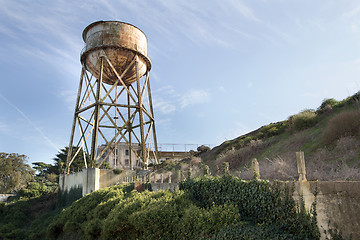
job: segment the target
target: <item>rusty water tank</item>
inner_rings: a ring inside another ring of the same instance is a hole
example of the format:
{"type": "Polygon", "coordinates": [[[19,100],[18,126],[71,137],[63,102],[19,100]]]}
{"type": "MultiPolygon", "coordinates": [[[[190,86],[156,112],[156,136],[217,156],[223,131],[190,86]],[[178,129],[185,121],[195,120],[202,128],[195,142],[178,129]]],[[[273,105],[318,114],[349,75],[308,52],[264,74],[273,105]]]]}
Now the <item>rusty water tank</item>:
{"type": "MultiPolygon", "coordinates": [[[[107,56],[119,75],[121,76],[123,72],[129,65],[136,54],[138,55],[138,74],[140,79],[151,67],[151,62],[147,55],[147,39],[145,34],[138,28],[128,23],[116,21],[97,21],[86,27],[83,32],[83,39],[85,43],[85,47],[82,52],[80,60],[84,67],[97,78],[99,78],[100,70],[100,57],[103,52],[107,56]]],[[[116,75],[104,59],[103,78],[103,82],[113,85],[117,79],[116,75]]],[[[136,81],[136,74],[135,65],[133,64],[127,72],[121,77],[127,86],[136,81]]]]}

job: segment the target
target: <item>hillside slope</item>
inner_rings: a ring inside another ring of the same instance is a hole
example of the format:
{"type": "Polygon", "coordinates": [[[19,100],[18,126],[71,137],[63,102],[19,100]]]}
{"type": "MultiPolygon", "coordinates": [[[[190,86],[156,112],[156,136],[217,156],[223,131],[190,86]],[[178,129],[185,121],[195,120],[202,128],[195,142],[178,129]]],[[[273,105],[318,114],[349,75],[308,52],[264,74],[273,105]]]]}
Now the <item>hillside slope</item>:
{"type": "Polygon", "coordinates": [[[339,102],[334,99],[325,99],[317,110],[305,110],[283,121],[269,124],[249,133],[225,142],[205,153],[197,154],[190,159],[185,159],[178,163],[168,162],[156,167],[156,172],[173,172],[173,176],[178,174],[180,170],[184,173],[188,167],[192,168],[194,175],[201,175],[204,171],[205,165],[209,166],[210,172],[214,175],[221,174],[220,170],[223,163],[228,162],[230,166],[230,172],[234,175],[239,175],[244,179],[252,179],[251,159],[255,158],[259,161],[261,178],[272,180],[293,180],[298,179],[295,152],[304,150],[305,156],[308,180],[360,180],[360,92],[339,102]]]}
{"type": "Polygon", "coordinates": [[[297,173],[295,152],[304,150],[307,169],[308,180],[360,180],[360,109],[359,100],[360,92],[341,101],[337,101],[333,99],[326,99],[317,110],[305,110],[295,115],[284,121],[267,125],[260,128],[250,133],[229,141],[227,141],[201,156],[205,164],[209,165],[213,171],[224,162],[229,162],[231,171],[235,174],[240,174],[239,171],[243,171],[241,175],[245,179],[251,177],[252,173],[248,170],[252,158],[256,158],[259,162],[262,178],[269,179],[291,180],[297,178],[297,173]]]}

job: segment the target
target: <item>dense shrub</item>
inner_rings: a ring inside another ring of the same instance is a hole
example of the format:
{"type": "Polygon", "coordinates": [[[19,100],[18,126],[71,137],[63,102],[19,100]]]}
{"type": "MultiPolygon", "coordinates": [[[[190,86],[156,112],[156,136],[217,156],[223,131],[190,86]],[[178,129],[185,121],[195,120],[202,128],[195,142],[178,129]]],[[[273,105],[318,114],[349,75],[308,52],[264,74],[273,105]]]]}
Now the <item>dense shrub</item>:
{"type": "Polygon", "coordinates": [[[211,238],[211,240],[229,240],[227,239],[236,240],[241,240],[245,239],[250,240],[257,240],[261,239],[268,240],[266,239],[277,240],[281,240],[298,239],[298,237],[288,233],[281,232],[275,228],[267,225],[263,225],[259,224],[258,225],[246,224],[236,225],[227,226],[223,227],[220,231],[211,238]]]}
{"type": "Polygon", "coordinates": [[[29,182],[26,188],[22,188],[17,194],[16,198],[15,199],[25,198],[29,199],[34,198],[36,198],[49,193],[57,191],[58,185],[57,183],[49,182],[42,183],[40,182],[29,182]]]}
{"type": "Polygon", "coordinates": [[[322,138],[325,145],[328,145],[333,143],[337,140],[343,137],[350,136],[357,136],[359,135],[360,127],[360,111],[356,110],[358,111],[345,111],[333,117],[328,123],[323,134],[322,138]]]}
{"type": "Polygon", "coordinates": [[[213,207],[210,209],[199,208],[186,197],[182,191],[174,193],[168,192],[146,192],[142,194],[137,193],[133,193],[124,201],[119,203],[109,215],[105,222],[102,235],[103,239],[111,239],[115,236],[119,239],[201,239],[206,236],[210,236],[222,227],[231,224],[239,223],[239,216],[238,209],[231,205],[213,207]]]}
{"type": "Polygon", "coordinates": [[[200,153],[202,153],[206,152],[210,150],[210,147],[209,146],[201,145],[202,146],[197,147],[197,151],[200,153]]]}
{"type": "Polygon", "coordinates": [[[272,123],[268,125],[261,127],[259,132],[256,137],[259,138],[265,137],[267,138],[278,135],[284,132],[287,126],[287,121],[283,121],[283,122],[272,123]]]}
{"type": "Polygon", "coordinates": [[[315,216],[311,217],[303,208],[300,208],[301,211],[296,211],[296,205],[287,186],[283,189],[276,185],[271,185],[266,181],[260,181],[256,180],[250,181],[244,181],[238,178],[231,176],[226,176],[222,177],[211,177],[199,179],[190,179],[180,184],[180,189],[189,192],[191,199],[196,202],[198,206],[205,208],[215,205],[232,204],[238,206],[242,219],[257,224],[274,225],[277,229],[289,234],[297,237],[288,239],[318,239],[319,233],[317,228],[315,216]]]}
{"type": "Polygon", "coordinates": [[[296,129],[297,131],[306,129],[315,125],[316,124],[316,120],[317,114],[312,110],[305,110],[301,112],[300,113],[290,117],[289,121],[291,122],[291,125],[295,131],[296,129]]]}
{"type": "MultiPolygon", "coordinates": [[[[0,239],[34,239],[29,236],[35,236],[31,233],[34,233],[31,225],[29,229],[30,223],[36,218],[46,212],[53,210],[55,206],[55,198],[54,193],[49,193],[38,197],[29,199],[25,198],[6,204],[0,204],[0,239]],[[26,233],[25,228],[29,231],[26,233]]],[[[40,232],[39,228],[36,232],[40,232]]]]}
{"type": "Polygon", "coordinates": [[[328,98],[330,99],[324,99],[322,103],[318,109],[319,110],[325,109],[328,106],[332,107],[332,108],[339,104],[339,102],[333,98],[328,98]]]}
{"type": "Polygon", "coordinates": [[[232,205],[213,206],[208,209],[198,207],[190,200],[188,196],[181,191],[173,193],[169,192],[151,192],[147,191],[140,193],[134,191],[128,192],[124,192],[124,187],[117,187],[97,191],[79,200],[56,217],[50,225],[48,229],[48,237],[53,238],[62,238],[70,236],[85,237],[88,239],[161,239],[196,239],[209,238],[223,227],[232,224],[236,224],[240,223],[240,218],[239,209],[232,205]]]}
{"type": "Polygon", "coordinates": [[[47,232],[49,237],[56,238],[68,231],[72,232],[76,232],[83,236],[85,235],[85,229],[91,232],[89,235],[93,234],[93,231],[91,227],[86,224],[88,220],[97,218],[100,220],[105,218],[110,211],[114,204],[113,201],[118,202],[125,193],[133,189],[133,183],[131,186],[127,185],[120,187],[114,187],[111,191],[107,188],[96,191],[80,199],[75,202],[69,207],[63,210],[54,220],[49,226],[47,232]]]}

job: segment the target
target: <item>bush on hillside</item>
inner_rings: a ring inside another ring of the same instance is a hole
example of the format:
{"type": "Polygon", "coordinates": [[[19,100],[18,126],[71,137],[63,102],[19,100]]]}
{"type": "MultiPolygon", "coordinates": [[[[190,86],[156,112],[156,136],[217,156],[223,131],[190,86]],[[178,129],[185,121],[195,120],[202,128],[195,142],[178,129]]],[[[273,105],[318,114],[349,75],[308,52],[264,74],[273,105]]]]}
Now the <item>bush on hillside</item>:
{"type": "Polygon", "coordinates": [[[319,110],[325,109],[325,108],[329,106],[333,108],[334,107],[339,104],[339,102],[333,98],[328,98],[330,99],[324,99],[322,103],[318,109],[319,110]]]}
{"type": "Polygon", "coordinates": [[[273,228],[266,225],[260,225],[243,224],[241,225],[236,225],[226,226],[221,229],[218,233],[211,238],[211,240],[229,240],[227,239],[236,240],[241,240],[246,239],[250,240],[267,239],[275,239],[279,240],[294,239],[298,238],[292,234],[281,232],[273,228]]]}
{"type": "Polygon", "coordinates": [[[210,147],[208,146],[202,145],[198,147],[197,146],[197,151],[200,153],[204,153],[210,150],[210,147]]]}
{"type": "Polygon", "coordinates": [[[259,138],[266,137],[266,138],[274,136],[279,135],[284,132],[287,126],[287,122],[285,121],[282,122],[272,123],[268,125],[264,126],[260,128],[260,132],[258,133],[256,137],[259,138]]]}
{"type": "MultiPolygon", "coordinates": [[[[0,204],[0,239],[31,239],[27,233],[32,230],[32,225],[30,228],[29,224],[36,218],[54,209],[55,205],[55,200],[56,198],[54,193],[49,193],[39,197],[30,199],[24,198],[14,202],[5,204],[0,204]]],[[[37,239],[42,239],[40,238],[34,238],[37,239]]]]}
{"type": "Polygon", "coordinates": [[[303,111],[298,114],[291,116],[289,120],[291,122],[291,126],[292,126],[294,130],[298,131],[306,129],[311,127],[315,125],[316,124],[316,120],[317,114],[312,109],[308,109],[303,111]]]}
{"type": "Polygon", "coordinates": [[[67,232],[77,232],[80,236],[84,236],[86,228],[89,232],[88,235],[94,235],[93,223],[87,220],[93,219],[97,219],[102,220],[107,217],[108,214],[114,206],[117,203],[121,200],[123,195],[129,192],[134,189],[134,184],[130,184],[119,187],[114,187],[111,191],[107,188],[96,191],[80,199],[75,202],[69,207],[63,210],[52,222],[47,229],[47,233],[49,238],[57,238],[67,232]],[[78,224],[71,224],[76,223],[78,224]]]}
{"type": "Polygon", "coordinates": [[[240,216],[238,208],[232,205],[214,206],[208,209],[198,207],[181,191],[173,193],[168,191],[164,192],[151,192],[147,191],[140,193],[134,191],[126,192],[124,187],[116,187],[114,188],[108,188],[94,192],[79,200],[70,207],[62,211],[54,220],[50,225],[48,229],[48,237],[53,238],[62,238],[74,236],[81,237],[88,239],[159,239],[203,239],[204,236],[210,237],[217,232],[223,227],[228,225],[240,223],[240,216]]]}
{"type": "MultiPolygon", "coordinates": [[[[190,194],[190,199],[194,201],[199,207],[206,208],[228,204],[237,206],[241,215],[241,219],[256,224],[268,226],[272,226],[274,230],[293,237],[287,237],[283,236],[279,239],[297,239],[301,240],[310,239],[319,239],[319,231],[316,224],[316,213],[312,216],[304,210],[303,204],[298,209],[292,196],[292,191],[290,191],[289,186],[279,187],[281,185],[271,184],[267,181],[251,180],[253,181],[244,181],[238,178],[229,175],[222,177],[212,177],[197,179],[190,179],[180,184],[179,188],[190,194]]],[[[263,238],[255,238],[258,239],[273,239],[268,235],[263,238]]]]}
{"type": "Polygon", "coordinates": [[[25,198],[29,199],[34,198],[36,198],[49,193],[56,192],[58,185],[57,183],[49,182],[41,183],[43,182],[29,182],[26,188],[22,188],[17,194],[15,199],[25,198]]]}
{"type": "Polygon", "coordinates": [[[360,111],[356,110],[358,111],[345,111],[335,116],[329,121],[327,126],[326,127],[322,137],[323,142],[325,145],[329,145],[333,143],[337,140],[343,137],[350,136],[358,136],[360,133],[359,134],[360,128],[360,111]]]}

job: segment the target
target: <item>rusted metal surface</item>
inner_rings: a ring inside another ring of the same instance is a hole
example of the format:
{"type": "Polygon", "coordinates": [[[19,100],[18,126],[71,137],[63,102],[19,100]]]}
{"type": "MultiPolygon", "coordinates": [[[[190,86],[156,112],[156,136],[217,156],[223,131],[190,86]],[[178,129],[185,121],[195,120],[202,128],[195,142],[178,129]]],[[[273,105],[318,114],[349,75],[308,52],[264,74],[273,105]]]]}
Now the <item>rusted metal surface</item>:
{"type": "MultiPolygon", "coordinates": [[[[131,63],[136,54],[139,56],[138,63],[138,74],[140,78],[151,68],[151,63],[147,55],[147,39],[144,33],[136,27],[128,23],[113,21],[100,21],[90,24],[83,32],[83,38],[86,44],[86,45],[81,54],[81,61],[85,68],[97,78],[99,78],[100,70],[100,59],[102,55],[106,55],[113,64],[117,72],[122,73],[127,67],[131,68],[120,78],[128,85],[136,81],[136,75],[135,64],[131,63]]],[[[103,73],[103,81],[108,84],[113,84],[118,79],[111,69],[105,67],[103,73]]]]}

